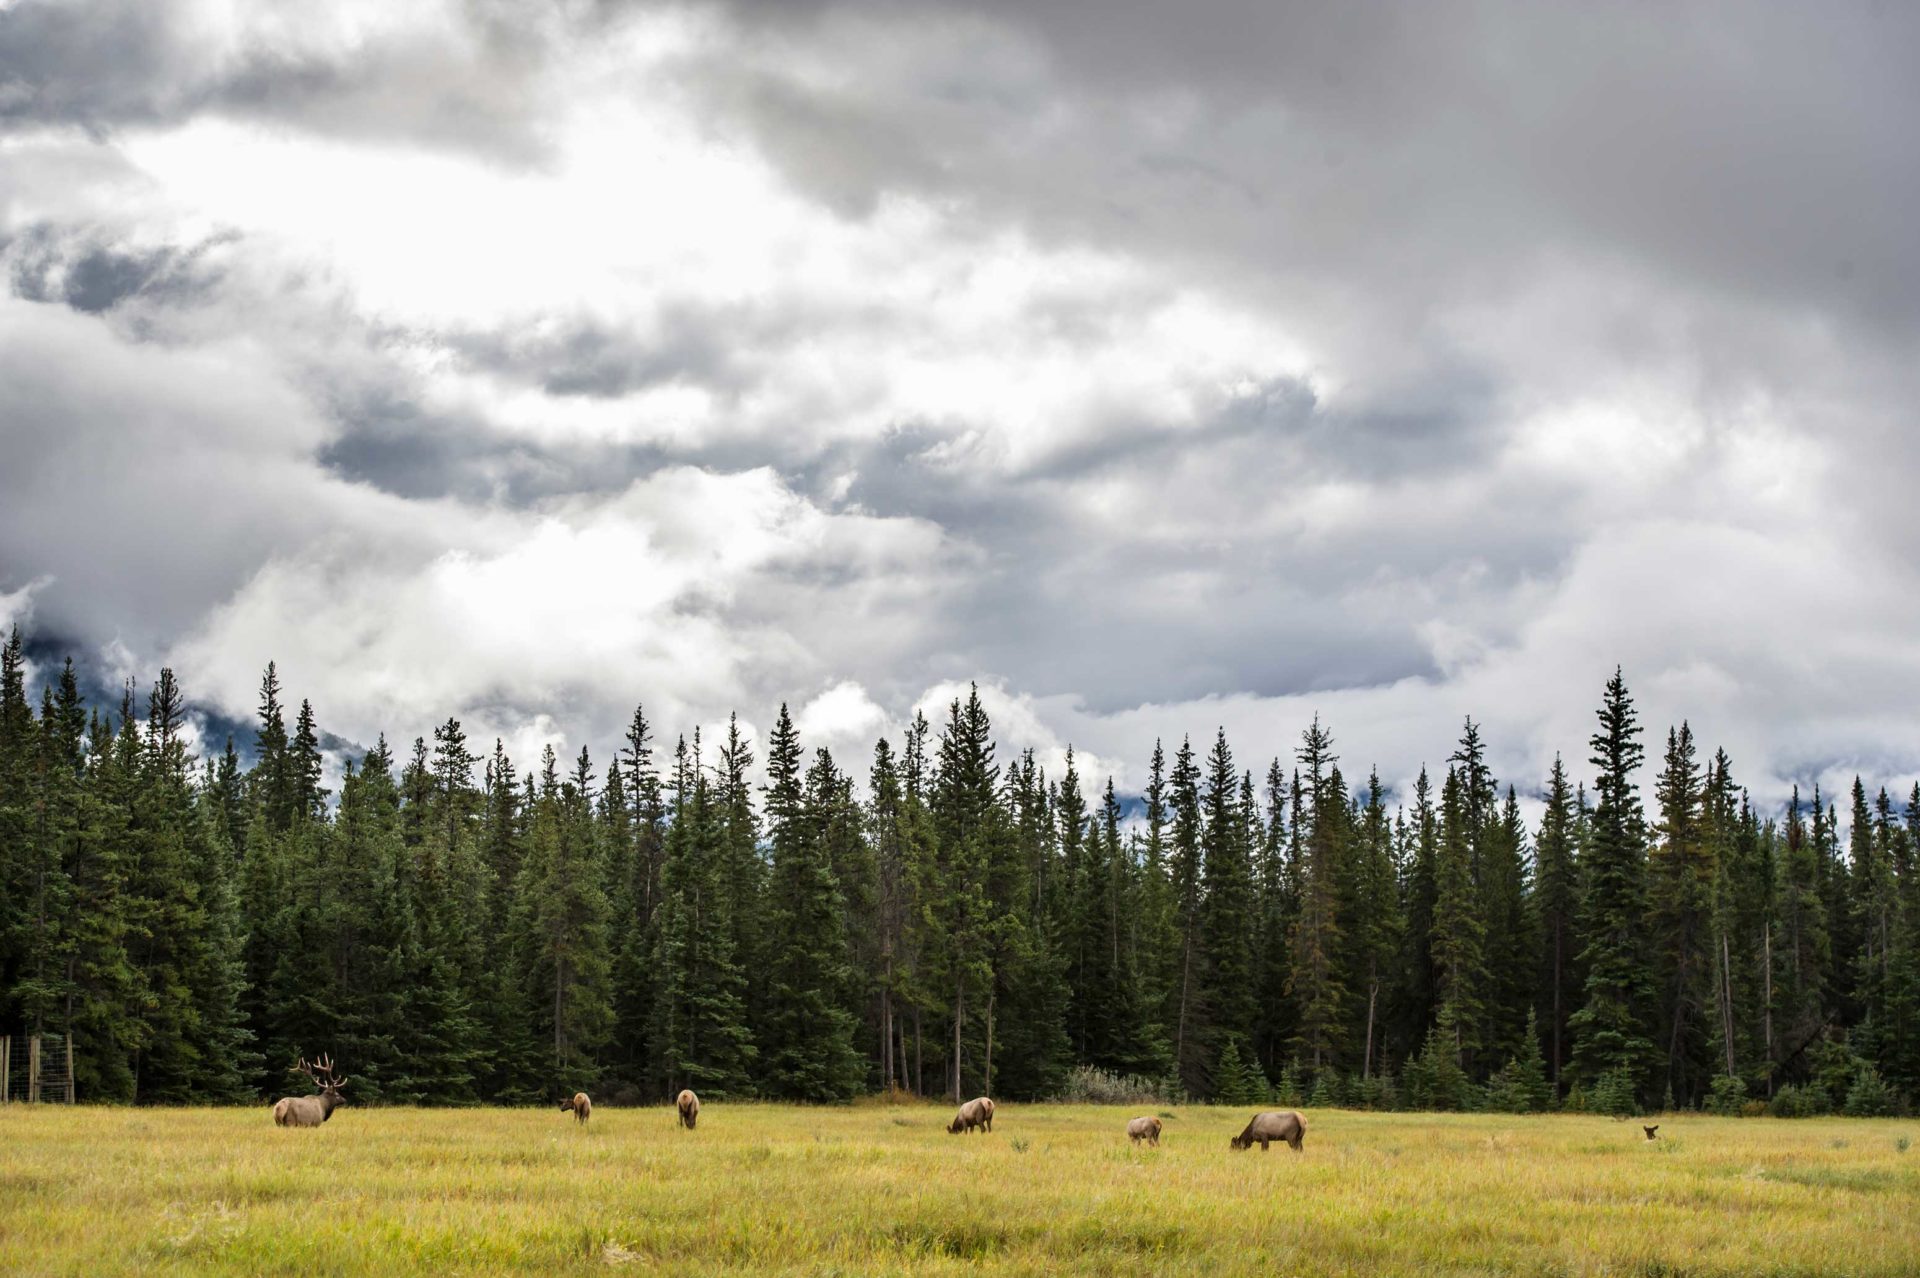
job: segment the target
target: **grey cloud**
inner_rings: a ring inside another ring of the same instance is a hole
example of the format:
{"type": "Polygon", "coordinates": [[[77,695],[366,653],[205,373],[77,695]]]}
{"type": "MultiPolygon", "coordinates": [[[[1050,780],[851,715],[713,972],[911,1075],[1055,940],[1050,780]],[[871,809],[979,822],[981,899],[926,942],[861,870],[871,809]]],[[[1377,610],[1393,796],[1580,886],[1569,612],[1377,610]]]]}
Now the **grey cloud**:
{"type": "Polygon", "coordinates": [[[138,298],[164,305],[191,305],[204,300],[220,284],[222,269],[206,260],[209,250],[238,238],[230,235],[217,236],[191,245],[136,246],[84,231],[72,232],[40,222],[25,228],[9,241],[0,239],[0,261],[6,262],[14,295],[33,301],[58,301],[90,315],[105,312],[130,299],[138,298]]]}
{"type": "Polygon", "coordinates": [[[1294,289],[1329,275],[1384,292],[1383,305],[1423,308],[1461,288],[1505,290],[1537,255],[1585,252],[1632,256],[1662,275],[1769,304],[1809,305],[1870,327],[1920,321],[1920,252],[1902,217],[1920,195],[1920,146],[1909,123],[1920,116],[1920,14],[1899,5],[1819,12],[1782,4],[1636,14],[1576,5],[1276,5],[1229,0],[1190,5],[1041,0],[980,5],[735,4],[744,41],[763,55],[700,66],[689,75],[758,132],[773,159],[838,206],[866,205],[889,188],[972,201],[1055,237],[1143,246],[1265,290],[1294,289]],[[823,57],[828,43],[853,52],[880,47],[890,54],[838,92],[789,80],[793,46],[823,57]],[[997,64],[961,66],[981,45],[983,19],[1004,32],[997,64]],[[1005,91],[959,98],[945,86],[970,70],[1005,91]],[[1008,44],[1025,39],[1035,68],[1019,75],[1008,44]]]}
{"type": "Polygon", "coordinates": [[[0,129],[76,124],[103,139],[122,127],[172,124],[203,114],[274,120],[334,136],[397,140],[484,153],[514,163],[537,163],[545,155],[544,113],[536,109],[538,82],[557,33],[527,10],[476,1],[464,6],[460,30],[394,38],[321,53],[251,42],[227,51],[217,35],[194,25],[210,15],[156,0],[96,0],[79,5],[50,0],[24,0],[0,11],[0,129]]]}

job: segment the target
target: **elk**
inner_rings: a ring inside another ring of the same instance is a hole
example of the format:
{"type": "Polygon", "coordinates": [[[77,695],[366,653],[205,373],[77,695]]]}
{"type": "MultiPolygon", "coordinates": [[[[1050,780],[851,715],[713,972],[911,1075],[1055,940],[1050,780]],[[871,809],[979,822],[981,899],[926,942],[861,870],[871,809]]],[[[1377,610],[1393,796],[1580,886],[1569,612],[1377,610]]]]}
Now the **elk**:
{"type": "Polygon", "coordinates": [[[592,1104],[588,1094],[579,1091],[569,1098],[561,1098],[559,1105],[560,1112],[573,1112],[578,1123],[584,1124],[591,1116],[592,1104]]]}
{"type": "Polygon", "coordinates": [[[1656,1124],[1653,1125],[1643,1125],[1643,1130],[1648,1141],[1652,1141],[1657,1139],[1657,1132],[1660,1125],[1656,1124]]]}
{"type": "Polygon", "coordinates": [[[273,1115],[277,1126],[316,1127],[330,1119],[331,1115],[344,1101],[341,1092],[349,1080],[345,1077],[336,1077],[330,1056],[324,1055],[311,1064],[303,1056],[289,1071],[306,1075],[320,1090],[318,1096],[284,1097],[274,1104],[273,1115]]]}
{"type": "Polygon", "coordinates": [[[1230,1139],[1230,1147],[1235,1150],[1245,1150],[1257,1142],[1264,1153],[1272,1141],[1285,1141],[1296,1153],[1301,1150],[1305,1132],[1304,1119],[1294,1111],[1266,1111],[1255,1115],[1241,1134],[1230,1139]]]}
{"type": "Polygon", "coordinates": [[[995,1108],[994,1102],[988,1097],[979,1097],[960,1106],[948,1128],[950,1134],[969,1132],[978,1126],[985,1132],[991,1131],[995,1108]]]}
{"type": "Polygon", "coordinates": [[[689,1130],[695,1128],[700,1108],[700,1101],[691,1089],[683,1089],[676,1098],[676,1106],[682,1127],[689,1130]]]}
{"type": "Polygon", "coordinates": [[[1144,1116],[1131,1119],[1127,1126],[1127,1133],[1131,1142],[1136,1145],[1144,1139],[1149,1145],[1157,1147],[1162,1128],[1162,1122],[1158,1117],[1144,1116]]]}

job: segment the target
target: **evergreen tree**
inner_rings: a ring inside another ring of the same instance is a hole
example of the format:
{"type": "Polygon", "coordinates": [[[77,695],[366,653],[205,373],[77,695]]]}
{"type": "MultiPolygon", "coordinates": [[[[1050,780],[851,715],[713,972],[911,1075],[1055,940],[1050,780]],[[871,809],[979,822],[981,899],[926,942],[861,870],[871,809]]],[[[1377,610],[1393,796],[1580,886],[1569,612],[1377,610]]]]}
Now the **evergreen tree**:
{"type": "Polygon", "coordinates": [[[1307,770],[1309,805],[1303,821],[1296,817],[1293,828],[1300,841],[1300,912],[1293,929],[1290,991],[1297,1011],[1296,1050],[1313,1072],[1337,1066],[1343,1050],[1348,989],[1337,959],[1343,947],[1342,921],[1338,916],[1347,843],[1348,809],[1331,749],[1332,737],[1316,718],[1304,734],[1296,757],[1307,770]]]}
{"type": "Polygon", "coordinates": [[[1652,1010],[1652,981],[1643,946],[1646,909],[1644,820],[1632,774],[1643,759],[1637,717],[1619,670],[1608,683],[1599,717],[1600,730],[1591,738],[1599,799],[1592,818],[1592,836],[1583,856],[1585,896],[1580,923],[1588,944],[1581,957],[1586,975],[1586,1002],[1569,1023],[1574,1037],[1573,1064],[1580,1077],[1595,1082],[1614,1070],[1633,1080],[1642,1078],[1654,1054],[1646,1029],[1652,1010]]]}
{"type": "Polygon", "coordinates": [[[1201,1000],[1208,1012],[1210,1037],[1221,1048],[1230,1041],[1242,1045],[1235,1053],[1236,1062],[1243,1057],[1258,1028],[1255,955],[1256,904],[1244,813],[1238,801],[1239,780],[1225,735],[1221,729],[1208,759],[1202,835],[1203,889],[1199,922],[1206,941],[1201,1000]]]}
{"type": "Polygon", "coordinates": [[[720,847],[721,820],[702,766],[697,732],[691,752],[683,738],[676,747],[672,815],[663,850],[660,900],[654,954],[656,1002],[653,1051],[659,1095],[670,1096],[683,1086],[717,1096],[749,1094],[752,1067],[758,1055],[746,1014],[747,974],[734,957],[725,864],[720,847]]]}
{"type": "Polygon", "coordinates": [[[1573,799],[1561,757],[1556,754],[1547,789],[1546,804],[1535,849],[1534,902],[1542,938],[1540,1011],[1546,1015],[1547,1073],[1556,1090],[1560,1086],[1569,1041],[1568,1020],[1579,1001],[1582,984],[1575,957],[1581,948],[1577,926],[1579,892],[1578,867],[1576,862],[1573,799]]]}
{"type": "Polygon", "coordinates": [[[1711,940],[1713,893],[1716,871],[1707,823],[1702,812],[1703,794],[1691,729],[1686,723],[1669,732],[1665,761],[1656,789],[1661,818],[1649,856],[1648,872],[1653,951],[1663,980],[1660,1003],[1665,1061],[1663,1085],[1681,1104],[1693,1107],[1705,1098],[1712,1073],[1709,1014],[1715,1003],[1712,987],[1713,959],[1708,948],[1711,940]]]}
{"type": "Polygon", "coordinates": [[[818,1101],[850,1099],[863,1082],[853,1046],[855,1019],[845,1005],[851,977],[844,902],[833,870],[827,838],[831,810],[840,800],[840,781],[830,757],[822,750],[810,774],[801,777],[801,744],[784,704],[769,739],[766,815],[772,859],[771,908],[773,946],[769,966],[763,1080],[770,1094],[781,1099],[818,1101]]]}
{"type": "Polygon", "coordinates": [[[1459,768],[1450,766],[1442,789],[1441,830],[1436,868],[1436,893],[1432,946],[1438,1008],[1435,1021],[1440,1041],[1449,1044],[1462,1071],[1468,1071],[1475,1052],[1479,1051],[1485,981],[1484,950],[1486,927],[1472,875],[1471,824],[1473,819],[1459,768]]]}

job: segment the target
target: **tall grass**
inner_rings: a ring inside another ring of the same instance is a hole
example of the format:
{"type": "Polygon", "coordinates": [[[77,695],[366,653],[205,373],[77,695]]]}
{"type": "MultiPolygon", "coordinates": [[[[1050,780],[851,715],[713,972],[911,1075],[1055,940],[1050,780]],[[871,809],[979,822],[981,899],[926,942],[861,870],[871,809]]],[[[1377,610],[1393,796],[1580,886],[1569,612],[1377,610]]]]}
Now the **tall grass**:
{"type": "Polygon", "coordinates": [[[693,1133],[678,1131],[671,1110],[599,1108],[586,1128],[548,1110],[424,1111],[349,1107],[319,1130],[277,1130],[265,1110],[122,1110],[15,1106],[0,1111],[0,1271],[9,1274],[232,1274],[624,1272],[636,1273],[1341,1274],[1911,1274],[1920,1270],[1920,1162],[1896,1153],[1902,1123],[1831,1119],[1782,1124],[1668,1115],[1655,1142],[1608,1118],[1402,1115],[1310,1110],[1304,1153],[1227,1150],[1248,1111],[1176,1106],[1159,1150],[1128,1145],[1124,1111],[1101,1107],[1001,1105],[992,1135],[947,1136],[944,1106],[798,1108],[714,1104],[693,1133]]]}

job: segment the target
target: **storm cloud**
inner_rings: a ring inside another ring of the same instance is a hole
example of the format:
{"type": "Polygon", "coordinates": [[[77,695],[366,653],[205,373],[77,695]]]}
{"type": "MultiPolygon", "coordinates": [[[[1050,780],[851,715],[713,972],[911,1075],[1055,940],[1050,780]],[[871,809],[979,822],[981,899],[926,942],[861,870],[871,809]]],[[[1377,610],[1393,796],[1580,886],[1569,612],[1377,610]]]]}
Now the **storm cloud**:
{"type": "Polygon", "coordinates": [[[609,746],[637,700],[670,732],[793,707],[810,739],[852,753],[978,678],[1012,747],[1079,756],[1134,787],[1154,739],[1226,726],[1248,762],[1287,752],[1314,712],[1332,724],[1345,762],[1402,785],[1474,716],[1523,791],[1559,751],[1580,758],[1601,684],[1619,662],[1655,731],[1686,716],[1763,798],[1858,771],[1904,787],[1920,769],[1920,520],[1912,404],[1920,402],[1919,17],[1902,6],[1293,5],[997,2],[334,6],[14,0],[0,15],[0,604],[115,676],[173,663],[207,714],[244,720],[268,659],[344,741],[410,736],[453,713],[519,751],[609,746]]]}

